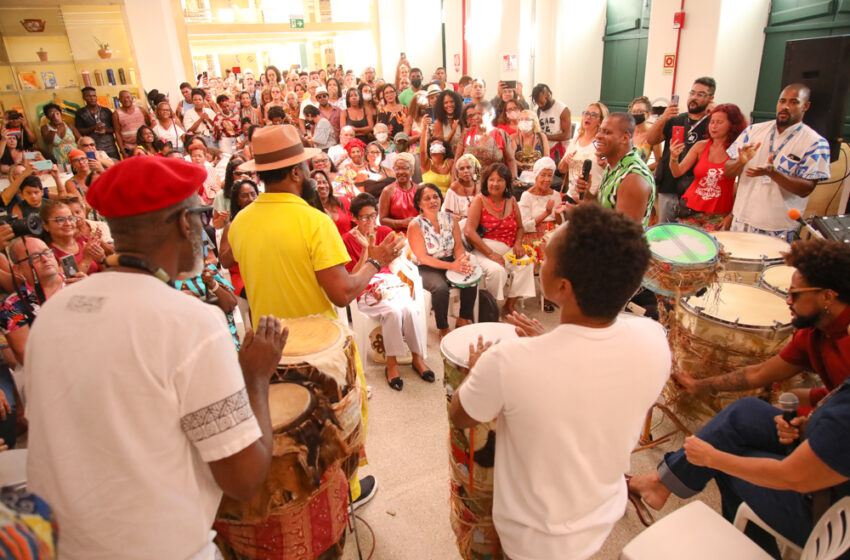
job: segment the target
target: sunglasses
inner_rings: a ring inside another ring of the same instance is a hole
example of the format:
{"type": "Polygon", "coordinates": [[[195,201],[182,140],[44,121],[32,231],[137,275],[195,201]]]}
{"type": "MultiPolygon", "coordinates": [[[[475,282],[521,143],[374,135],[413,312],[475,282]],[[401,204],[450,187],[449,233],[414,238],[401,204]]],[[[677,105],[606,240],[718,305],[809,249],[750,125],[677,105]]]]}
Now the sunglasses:
{"type": "Polygon", "coordinates": [[[184,212],[198,215],[204,228],[212,222],[213,206],[201,206],[185,209],[181,209],[165,220],[168,223],[174,221],[184,212]]]}
{"type": "Polygon", "coordinates": [[[796,301],[799,295],[799,294],[808,292],[821,291],[825,288],[813,287],[808,287],[804,288],[789,289],[788,294],[791,298],[792,302],[796,301]]]}

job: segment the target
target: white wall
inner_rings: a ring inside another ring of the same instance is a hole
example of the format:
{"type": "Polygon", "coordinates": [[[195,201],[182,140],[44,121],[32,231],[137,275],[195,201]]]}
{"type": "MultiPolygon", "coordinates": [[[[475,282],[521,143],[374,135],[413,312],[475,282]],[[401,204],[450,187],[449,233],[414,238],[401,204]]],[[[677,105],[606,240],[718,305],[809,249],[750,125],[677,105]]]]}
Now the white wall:
{"type": "MultiPolygon", "coordinates": [[[[382,52],[382,67],[378,69],[378,75],[389,81],[393,80],[401,51],[405,53],[412,66],[421,68],[426,83],[438,66],[442,66],[442,46],[440,0],[416,0],[416,2],[401,2],[397,0],[378,0],[378,13],[380,29],[380,45],[382,52]]],[[[457,18],[460,19],[460,1],[457,0],[457,18]]],[[[447,65],[452,63],[447,55],[447,65]]],[[[461,24],[457,23],[458,30],[461,24]]]]}

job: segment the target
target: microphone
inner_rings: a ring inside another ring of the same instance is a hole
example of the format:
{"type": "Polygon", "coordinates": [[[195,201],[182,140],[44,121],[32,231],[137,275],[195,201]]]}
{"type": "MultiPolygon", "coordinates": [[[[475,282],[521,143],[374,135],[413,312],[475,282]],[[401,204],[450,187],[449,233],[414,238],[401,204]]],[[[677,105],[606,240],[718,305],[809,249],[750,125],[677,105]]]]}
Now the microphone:
{"type": "MultiPolygon", "coordinates": [[[[783,419],[790,424],[791,420],[797,417],[797,409],[799,405],[799,399],[794,393],[786,392],[781,394],[778,401],[778,405],[782,412],[783,419]]],[[[790,454],[800,442],[796,441],[786,445],[786,454],[790,454]]]]}
{"type": "Polygon", "coordinates": [[[787,214],[790,219],[797,222],[807,230],[815,237],[822,239],[824,239],[824,237],[820,232],[815,229],[804,220],[800,211],[796,209],[790,209],[787,214]]]}
{"type": "MultiPolygon", "coordinates": [[[[585,182],[589,182],[590,174],[592,167],[592,161],[589,159],[585,159],[582,166],[582,177],[585,182]]],[[[580,200],[583,200],[584,196],[584,193],[581,193],[579,197],[580,200]]]]}

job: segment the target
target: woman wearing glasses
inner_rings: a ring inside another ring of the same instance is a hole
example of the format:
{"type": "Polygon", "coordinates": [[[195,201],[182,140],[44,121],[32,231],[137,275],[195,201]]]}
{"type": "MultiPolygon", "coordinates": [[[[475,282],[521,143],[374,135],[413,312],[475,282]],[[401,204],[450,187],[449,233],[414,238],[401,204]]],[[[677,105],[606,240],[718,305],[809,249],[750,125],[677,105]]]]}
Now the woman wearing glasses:
{"type": "Polygon", "coordinates": [[[79,271],[89,275],[100,271],[102,263],[106,255],[104,243],[98,230],[88,239],[78,234],[77,218],[66,203],[52,201],[44,201],[39,213],[43,223],[49,247],[53,249],[57,260],[61,262],[61,258],[68,255],[73,255],[79,271]]]}
{"type": "Polygon", "coordinates": [[[579,200],[579,195],[574,182],[581,176],[583,162],[588,159],[592,162],[589,192],[595,195],[599,188],[603,170],[597,161],[594,140],[602,122],[609,114],[608,108],[600,102],[596,102],[589,105],[582,114],[581,125],[568,147],[564,156],[559,163],[558,168],[561,174],[568,175],[569,190],[567,194],[575,200],[579,200]]]}

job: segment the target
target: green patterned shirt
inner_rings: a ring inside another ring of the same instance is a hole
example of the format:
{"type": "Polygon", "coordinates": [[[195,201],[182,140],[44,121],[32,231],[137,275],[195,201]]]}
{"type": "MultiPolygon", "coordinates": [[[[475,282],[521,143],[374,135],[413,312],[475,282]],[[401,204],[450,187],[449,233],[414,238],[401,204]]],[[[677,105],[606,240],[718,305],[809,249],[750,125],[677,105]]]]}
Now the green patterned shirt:
{"type": "Polygon", "coordinates": [[[647,228],[656,194],[656,188],[653,174],[636,149],[632,149],[613,168],[609,166],[605,171],[602,178],[597,198],[602,205],[609,208],[616,209],[619,186],[628,174],[635,173],[644,178],[652,188],[646,207],[642,224],[647,228]]]}

